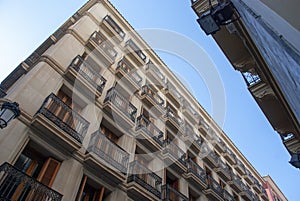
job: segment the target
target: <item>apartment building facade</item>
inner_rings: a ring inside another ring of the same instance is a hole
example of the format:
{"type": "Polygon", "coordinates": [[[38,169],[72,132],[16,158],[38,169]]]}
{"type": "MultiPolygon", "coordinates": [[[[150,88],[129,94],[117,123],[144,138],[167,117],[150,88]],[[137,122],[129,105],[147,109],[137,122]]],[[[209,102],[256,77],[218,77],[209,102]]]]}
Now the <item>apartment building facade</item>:
{"type": "Polygon", "coordinates": [[[0,199],[9,200],[72,200],[81,201],[144,200],[185,201],[206,200],[229,201],[233,200],[244,201],[269,200],[264,185],[264,181],[261,176],[196,100],[192,95],[114,7],[108,0],[90,0],[71,17],[7,77],[1,84],[1,102],[14,101],[20,103],[21,115],[1,131],[0,140],[1,149],[0,156],[0,199]]]}
{"type": "Polygon", "coordinates": [[[291,1],[287,4],[278,1],[260,0],[262,1],[251,0],[247,1],[237,0],[192,0],[192,8],[198,17],[198,21],[207,34],[212,34],[213,38],[231,63],[234,69],[240,72],[245,81],[249,91],[261,109],[272,126],[279,134],[283,143],[292,157],[290,162],[295,167],[300,168],[300,125],[299,90],[300,42],[299,44],[300,30],[297,9],[300,5],[298,1],[291,1]],[[207,18],[211,19],[213,26],[209,26],[207,18]]]}

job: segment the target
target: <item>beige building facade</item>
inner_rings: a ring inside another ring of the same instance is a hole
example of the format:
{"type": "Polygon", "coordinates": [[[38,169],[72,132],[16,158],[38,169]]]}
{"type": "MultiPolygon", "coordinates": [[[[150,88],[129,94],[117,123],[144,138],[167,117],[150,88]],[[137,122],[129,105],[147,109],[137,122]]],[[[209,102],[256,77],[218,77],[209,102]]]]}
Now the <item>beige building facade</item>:
{"type": "Polygon", "coordinates": [[[244,201],[268,200],[268,196],[263,186],[265,181],[227,136],[163,62],[111,4],[105,0],[90,0],[71,17],[23,62],[1,83],[1,103],[8,101],[18,101],[22,114],[5,128],[1,130],[0,141],[1,150],[0,155],[0,198],[6,200],[44,200],[109,201],[150,200],[180,201],[233,200],[244,201]]]}

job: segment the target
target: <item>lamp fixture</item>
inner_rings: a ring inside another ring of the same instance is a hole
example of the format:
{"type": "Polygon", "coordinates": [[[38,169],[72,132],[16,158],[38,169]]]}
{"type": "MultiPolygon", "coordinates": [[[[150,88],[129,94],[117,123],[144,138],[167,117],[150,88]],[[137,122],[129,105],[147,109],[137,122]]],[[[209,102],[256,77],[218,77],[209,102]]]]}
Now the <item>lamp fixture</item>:
{"type": "Polygon", "coordinates": [[[0,128],[2,129],[6,127],[7,127],[8,123],[12,120],[19,116],[21,113],[19,108],[19,104],[15,102],[11,103],[12,102],[4,102],[1,107],[0,114],[0,128]]]}

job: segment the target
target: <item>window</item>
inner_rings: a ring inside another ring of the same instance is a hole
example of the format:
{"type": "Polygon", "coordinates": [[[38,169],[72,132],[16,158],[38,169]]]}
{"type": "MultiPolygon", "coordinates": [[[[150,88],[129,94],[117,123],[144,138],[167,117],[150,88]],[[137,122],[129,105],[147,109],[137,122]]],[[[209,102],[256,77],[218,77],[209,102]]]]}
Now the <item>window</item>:
{"type": "Polygon", "coordinates": [[[85,175],[84,175],[81,182],[79,190],[77,194],[77,196],[76,201],[102,201],[107,197],[110,192],[102,186],[89,178],[85,175]]]}

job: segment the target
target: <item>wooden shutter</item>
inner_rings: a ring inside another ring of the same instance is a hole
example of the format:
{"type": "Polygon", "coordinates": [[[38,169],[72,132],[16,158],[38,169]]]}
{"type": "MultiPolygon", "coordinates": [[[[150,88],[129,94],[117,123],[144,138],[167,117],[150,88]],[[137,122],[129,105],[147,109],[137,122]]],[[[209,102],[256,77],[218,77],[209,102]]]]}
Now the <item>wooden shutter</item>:
{"type": "Polygon", "coordinates": [[[39,181],[45,185],[48,185],[46,186],[51,187],[53,183],[58,171],[61,164],[60,162],[52,158],[48,158],[46,162],[44,164],[41,170],[37,179],[39,181]]]}

